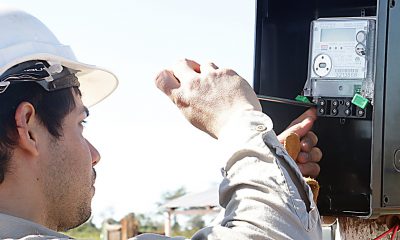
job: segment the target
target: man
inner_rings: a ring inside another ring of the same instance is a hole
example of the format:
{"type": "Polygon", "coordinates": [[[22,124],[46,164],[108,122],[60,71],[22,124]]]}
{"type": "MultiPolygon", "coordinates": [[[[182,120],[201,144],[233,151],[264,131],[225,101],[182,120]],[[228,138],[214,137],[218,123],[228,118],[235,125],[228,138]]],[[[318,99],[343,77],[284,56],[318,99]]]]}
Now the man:
{"type": "MultiPolygon", "coordinates": [[[[99,152],[82,135],[84,121],[89,113],[86,107],[99,102],[115,89],[117,81],[113,74],[105,70],[77,62],[69,47],[62,45],[42,23],[30,15],[17,10],[1,9],[0,14],[0,25],[2,29],[0,40],[0,123],[2,127],[0,131],[0,239],[67,239],[68,237],[57,232],[75,227],[86,221],[91,213],[91,199],[94,193],[93,183],[96,177],[94,167],[100,160],[99,152]]],[[[156,79],[157,86],[169,96],[193,125],[220,140],[226,151],[227,162],[223,169],[224,178],[220,186],[220,203],[225,210],[221,221],[196,233],[192,239],[320,239],[321,235],[319,215],[312,198],[312,193],[301,176],[299,169],[283,148],[272,130],[272,122],[261,110],[260,104],[249,84],[232,70],[220,70],[213,64],[200,65],[191,60],[184,60],[171,69],[162,71],[156,79]]],[[[310,130],[315,119],[315,110],[310,110],[294,122],[292,126],[281,135],[281,141],[289,132],[297,132],[303,139],[303,152],[298,159],[301,168],[309,175],[319,174],[317,163],[321,157],[319,149],[315,147],[317,140],[310,130]]],[[[164,237],[153,235],[141,235],[137,239],[159,239],[164,237]]]]}
{"type": "Polygon", "coordinates": [[[93,168],[100,159],[99,153],[82,135],[83,128],[82,124],[88,115],[88,111],[82,101],[88,106],[98,102],[109,94],[117,86],[117,81],[113,74],[98,68],[77,62],[71,49],[67,46],[60,44],[56,38],[39,20],[24,12],[3,7],[0,11],[0,23],[3,33],[0,37],[0,126],[0,198],[0,238],[22,238],[28,235],[49,235],[61,238],[65,236],[47,230],[52,229],[57,231],[69,229],[78,226],[87,220],[91,213],[91,199],[94,193],[95,172],[93,168]],[[80,85],[82,90],[89,89],[81,98],[80,85]]]}

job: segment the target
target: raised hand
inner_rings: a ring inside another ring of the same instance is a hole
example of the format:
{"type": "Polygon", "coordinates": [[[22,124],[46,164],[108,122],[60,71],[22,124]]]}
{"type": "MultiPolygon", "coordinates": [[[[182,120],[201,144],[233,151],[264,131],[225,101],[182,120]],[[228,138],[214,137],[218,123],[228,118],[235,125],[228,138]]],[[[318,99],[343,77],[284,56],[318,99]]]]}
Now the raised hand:
{"type": "Polygon", "coordinates": [[[254,110],[261,111],[261,106],[253,90],[246,80],[239,76],[235,71],[228,69],[219,69],[216,65],[212,63],[201,65],[191,60],[182,60],[170,70],[164,70],[160,72],[156,79],[156,85],[162,91],[174,102],[188,120],[196,127],[214,137],[218,138],[221,129],[235,114],[239,114],[244,111],[249,111],[254,110]]]}

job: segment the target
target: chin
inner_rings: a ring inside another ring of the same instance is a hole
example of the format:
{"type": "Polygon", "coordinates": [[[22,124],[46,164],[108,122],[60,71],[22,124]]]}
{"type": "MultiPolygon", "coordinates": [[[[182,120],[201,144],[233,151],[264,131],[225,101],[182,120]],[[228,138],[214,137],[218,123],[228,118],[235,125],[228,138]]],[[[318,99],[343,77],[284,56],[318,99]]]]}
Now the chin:
{"type": "Polygon", "coordinates": [[[68,226],[63,226],[59,227],[58,231],[67,231],[75,228],[78,227],[84,223],[88,220],[90,219],[91,213],[91,209],[89,212],[84,215],[79,216],[79,219],[75,219],[77,220],[70,223],[66,225],[68,226]]]}
{"type": "Polygon", "coordinates": [[[87,198],[87,201],[81,203],[80,206],[77,206],[74,211],[69,214],[66,216],[64,216],[64,222],[59,226],[58,231],[66,231],[77,227],[81,225],[87,221],[91,216],[92,211],[91,206],[91,198],[87,198]]]}

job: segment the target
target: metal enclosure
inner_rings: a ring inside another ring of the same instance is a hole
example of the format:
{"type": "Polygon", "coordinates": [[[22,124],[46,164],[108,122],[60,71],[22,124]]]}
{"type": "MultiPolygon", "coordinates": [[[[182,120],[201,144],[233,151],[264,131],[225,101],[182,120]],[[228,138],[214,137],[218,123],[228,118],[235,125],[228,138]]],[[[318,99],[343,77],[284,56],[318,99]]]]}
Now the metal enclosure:
{"type": "MultiPolygon", "coordinates": [[[[345,119],[320,117],[313,128],[319,138],[319,146],[323,152],[323,158],[320,164],[322,170],[318,179],[321,186],[318,204],[321,215],[342,215],[373,218],[386,214],[400,213],[400,45],[400,1],[390,0],[317,0],[306,1],[290,0],[284,1],[258,0],[256,8],[256,32],[254,74],[254,88],[256,93],[268,96],[290,99],[294,99],[302,90],[307,77],[309,52],[310,24],[312,20],[329,17],[347,17],[376,16],[377,23],[375,62],[375,93],[371,119],[345,119]]],[[[273,119],[276,133],[280,132],[296,117],[305,111],[304,107],[262,101],[263,110],[273,119]]]]}

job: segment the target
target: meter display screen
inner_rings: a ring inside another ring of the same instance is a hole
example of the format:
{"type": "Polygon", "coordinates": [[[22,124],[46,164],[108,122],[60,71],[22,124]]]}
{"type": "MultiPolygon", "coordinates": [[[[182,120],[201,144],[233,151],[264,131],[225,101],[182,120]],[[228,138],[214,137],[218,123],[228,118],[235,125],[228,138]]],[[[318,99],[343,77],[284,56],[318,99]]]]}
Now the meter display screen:
{"type": "Polygon", "coordinates": [[[322,42],[350,42],[355,40],[356,30],[355,28],[336,28],[328,29],[330,28],[326,29],[321,29],[321,33],[320,40],[322,42]]]}

